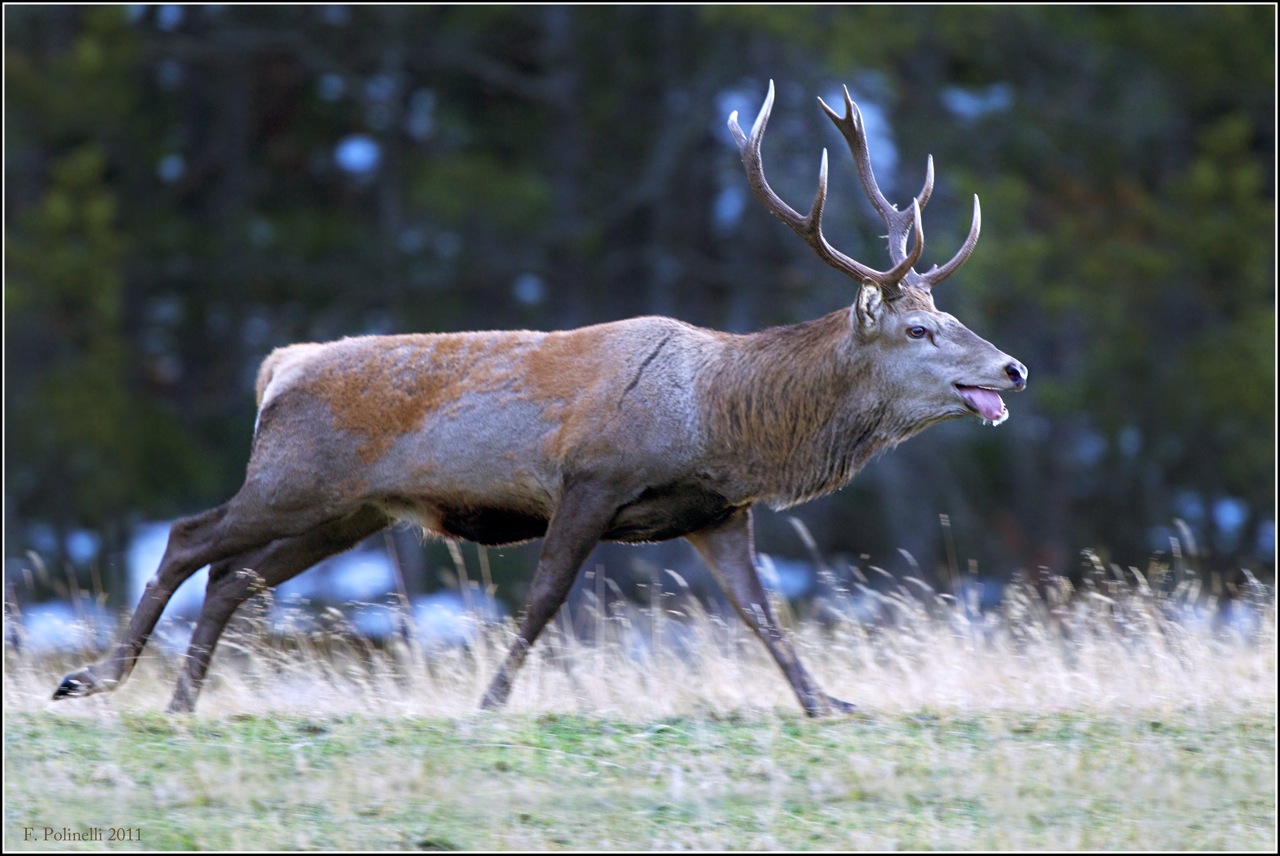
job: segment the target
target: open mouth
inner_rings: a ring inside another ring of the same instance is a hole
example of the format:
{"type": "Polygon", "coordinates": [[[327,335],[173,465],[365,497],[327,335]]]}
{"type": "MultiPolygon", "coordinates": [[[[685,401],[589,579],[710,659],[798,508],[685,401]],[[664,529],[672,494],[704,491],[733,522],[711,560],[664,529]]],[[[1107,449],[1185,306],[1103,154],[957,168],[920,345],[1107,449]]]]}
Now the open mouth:
{"type": "Polygon", "coordinates": [[[981,418],[984,424],[999,425],[1008,418],[1009,413],[1001,397],[996,390],[988,387],[955,384],[958,393],[967,406],[981,418]]]}

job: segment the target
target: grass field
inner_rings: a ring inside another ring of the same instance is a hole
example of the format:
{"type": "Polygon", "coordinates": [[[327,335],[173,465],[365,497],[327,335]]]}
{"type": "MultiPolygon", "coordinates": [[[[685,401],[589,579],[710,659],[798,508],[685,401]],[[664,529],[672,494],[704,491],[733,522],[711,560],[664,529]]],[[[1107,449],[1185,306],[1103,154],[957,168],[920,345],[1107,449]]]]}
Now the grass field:
{"type": "Polygon", "coordinates": [[[116,694],[54,704],[47,700],[65,664],[8,659],[4,687],[5,849],[269,849],[977,849],[1274,850],[1276,846],[1276,621],[1271,592],[1257,598],[1259,622],[1242,638],[1169,620],[1177,599],[1142,586],[1095,587],[1070,603],[1046,604],[1030,591],[1013,596],[998,613],[973,619],[948,598],[901,590],[886,601],[894,618],[887,623],[796,627],[801,653],[829,692],[859,704],[857,716],[807,721],[761,645],[734,624],[709,616],[623,615],[598,621],[593,645],[557,633],[536,648],[506,711],[484,715],[473,709],[511,628],[495,630],[474,648],[411,661],[360,646],[286,647],[247,630],[220,654],[196,717],[162,716],[175,664],[152,658],[116,694]],[[661,644],[642,645],[639,625],[657,622],[661,644]]]}

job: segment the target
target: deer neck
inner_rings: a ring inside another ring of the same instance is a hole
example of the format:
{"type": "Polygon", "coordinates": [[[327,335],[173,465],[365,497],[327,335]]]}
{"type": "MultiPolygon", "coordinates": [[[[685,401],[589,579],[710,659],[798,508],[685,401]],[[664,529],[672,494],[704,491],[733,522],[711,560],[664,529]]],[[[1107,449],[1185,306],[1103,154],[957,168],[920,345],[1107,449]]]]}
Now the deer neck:
{"type": "Polygon", "coordinates": [[[848,310],[840,310],[817,320],[731,338],[701,395],[711,448],[732,495],[786,507],[832,491],[846,484],[871,457],[895,444],[904,435],[893,414],[889,392],[877,384],[875,367],[869,353],[852,340],[848,310]]]}

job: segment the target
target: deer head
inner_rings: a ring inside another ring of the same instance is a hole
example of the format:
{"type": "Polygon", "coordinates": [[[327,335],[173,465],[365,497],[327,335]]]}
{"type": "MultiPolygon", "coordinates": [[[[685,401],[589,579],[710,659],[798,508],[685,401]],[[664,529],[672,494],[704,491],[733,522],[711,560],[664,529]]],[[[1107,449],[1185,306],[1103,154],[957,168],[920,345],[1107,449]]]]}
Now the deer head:
{"type": "Polygon", "coordinates": [[[827,151],[823,150],[816,196],[808,214],[801,216],[776,194],[765,179],[760,146],[775,98],[773,81],[749,136],[743,133],[734,111],[727,123],[737,143],[752,190],[766,208],[796,232],[826,262],[860,284],[850,312],[850,335],[871,359],[879,381],[903,392],[899,399],[913,412],[904,415],[916,430],[940,420],[973,414],[996,426],[1009,416],[999,393],[1024,389],[1027,369],[972,332],[952,316],[935,308],[931,289],[959,269],[976,247],[981,225],[980,205],[975,194],[972,224],[965,242],[950,260],[921,274],[914,269],[925,247],[921,213],[933,193],[934,174],[932,156],[928,160],[924,185],[909,207],[900,210],[882,194],[872,170],[863,117],[844,87],[845,111],[843,117],[819,98],[819,103],[847,141],[865,193],[886,225],[891,267],[881,272],[853,259],[831,246],[822,232],[821,221],[826,200],[828,168],[827,151]]]}

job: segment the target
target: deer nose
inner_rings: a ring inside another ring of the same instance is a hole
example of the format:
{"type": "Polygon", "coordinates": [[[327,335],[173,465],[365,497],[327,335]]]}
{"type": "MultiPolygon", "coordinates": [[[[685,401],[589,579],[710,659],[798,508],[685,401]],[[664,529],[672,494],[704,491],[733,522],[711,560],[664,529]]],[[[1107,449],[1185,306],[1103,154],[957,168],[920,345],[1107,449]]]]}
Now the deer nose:
{"type": "Polygon", "coordinates": [[[1027,371],[1026,366],[1015,360],[1006,365],[1005,370],[1007,376],[1014,383],[1014,390],[1020,391],[1026,387],[1027,371]]]}

